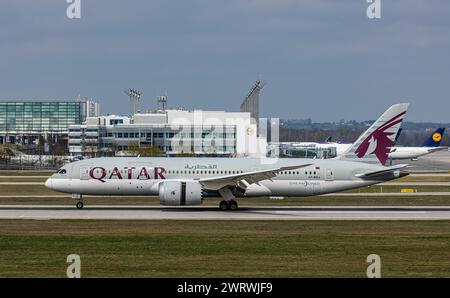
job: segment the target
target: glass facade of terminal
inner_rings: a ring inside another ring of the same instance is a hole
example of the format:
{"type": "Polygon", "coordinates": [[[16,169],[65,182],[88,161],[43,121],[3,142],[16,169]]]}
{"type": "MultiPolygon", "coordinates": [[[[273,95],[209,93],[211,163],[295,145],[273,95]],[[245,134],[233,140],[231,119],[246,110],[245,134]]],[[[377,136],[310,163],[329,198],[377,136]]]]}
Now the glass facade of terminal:
{"type": "Polygon", "coordinates": [[[82,116],[82,102],[73,102],[0,102],[0,132],[4,134],[13,133],[33,134],[50,133],[57,133],[68,132],[70,124],[79,124],[83,121],[82,116]]]}

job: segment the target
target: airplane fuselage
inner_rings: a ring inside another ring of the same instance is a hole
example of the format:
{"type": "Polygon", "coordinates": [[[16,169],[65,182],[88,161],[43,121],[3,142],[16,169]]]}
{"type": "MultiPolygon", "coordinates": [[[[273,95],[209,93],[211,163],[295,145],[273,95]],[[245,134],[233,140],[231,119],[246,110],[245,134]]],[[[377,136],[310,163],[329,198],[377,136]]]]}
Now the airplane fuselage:
{"type": "Polygon", "coordinates": [[[398,160],[405,159],[416,159],[422,156],[424,156],[437,151],[446,149],[446,147],[393,147],[389,155],[389,158],[398,160]]]}
{"type": "MultiPolygon", "coordinates": [[[[392,173],[372,179],[359,178],[355,175],[367,172],[386,169],[382,166],[358,162],[331,160],[299,159],[219,158],[96,158],[71,163],[63,167],[60,171],[49,178],[46,183],[47,187],[57,191],[74,194],[97,195],[121,195],[154,196],[159,194],[161,183],[165,181],[188,181],[195,182],[203,178],[227,176],[251,171],[268,169],[283,166],[299,166],[310,164],[309,166],[289,171],[281,171],[273,178],[250,184],[240,196],[238,191],[237,196],[251,197],[258,196],[308,196],[336,192],[371,185],[400,177],[401,173],[392,173]]],[[[202,196],[216,196],[216,192],[204,189],[202,196]]]]}
{"type": "MultiPolygon", "coordinates": [[[[388,158],[392,160],[406,160],[408,159],[413,160],[440,150],[444,150],[448,147],[404,147],[396,146],[391,148],[391,152],[389,153],[388,158]]],[[[327,149],[332,147],[336,148],[336,153],[338,157],[343,154],[347,149],[351,147],[352,144],[338,143],[329,143],[325,144],[321,143],[299,143],[296,145],[300,147],[305,146],[310,146],[314,145],[315,147],[320,148],[327,149]]]]}

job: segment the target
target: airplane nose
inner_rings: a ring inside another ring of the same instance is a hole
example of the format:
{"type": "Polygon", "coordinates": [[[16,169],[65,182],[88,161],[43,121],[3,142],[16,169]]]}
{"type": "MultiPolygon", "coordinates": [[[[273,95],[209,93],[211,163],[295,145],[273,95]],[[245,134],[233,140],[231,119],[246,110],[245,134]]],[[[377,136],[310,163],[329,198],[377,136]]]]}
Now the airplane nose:
{"type": "Polygon", "coordinates": [[[45,183],[45,187],[51,189],[52,189],[52,178],[48,178],[45,183]]]}

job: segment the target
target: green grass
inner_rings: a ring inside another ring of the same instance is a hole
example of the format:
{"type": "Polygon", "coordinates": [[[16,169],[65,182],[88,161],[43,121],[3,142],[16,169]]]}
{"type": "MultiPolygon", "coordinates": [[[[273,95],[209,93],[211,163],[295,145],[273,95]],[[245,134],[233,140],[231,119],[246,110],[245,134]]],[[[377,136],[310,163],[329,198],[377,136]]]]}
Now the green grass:
{"type": "Polygon", "coordinates": [[[10,178],[10,176],[0,176],[0,182],[4,183],[9,182],[38,182],[45,183],[47,177],[41,177],[43,178],[24,176],[19,177],[12,179],[14,178],[10,178]]]}
{"type": "Polygon", "coordinates": [[[38,170],[34,171],[30,170],[19,171],[9,170],[0,170],[0,176],[42,176],[47,177],[52,175],[52,174],[56,172],[55,170],[38,170]]]}
{"type": "MultiPolygon", "coordinates": [[[[60,195],[63,194],[49,189],[44,186],[43,184],[41,185],[11,185],[5,184],[7,185],[0,185],[0,195],[44,195],[48,194],[53,195],[60,195]]],[[[14,182],[19,182],[21,181],[14,180],[14,182]]]]}
{"type": "Polygon", "coordinates": [[[412,184],[410,185],[400,185],[402,186],[394,185],[375,185],[352,190],[345,191],[343,192],[350,193],[379,193],[383,192],[384,193],[401,192],[401,189],[414,189],[418,192],[450,192],[450,186],[444,186],[422,185],[416,185],[412,184]]]}
{"type": "Polygon", "coordinates": [[[448,176],[408,176],[392,181],[395,182],[450,182],[450,175],[448,176]]]}
{"type": "Polygon", "coordinates": [[[87,277],[365,277],[367,265],[366,256],[374,253],[381,256],[383,277],[450,277],[450,221],[396,222],[388,221],[235,221],[63,221],[0,220],[0,277],[65,277],[67,255],[74,253],[80,254],[82,276],[87,277]]]}

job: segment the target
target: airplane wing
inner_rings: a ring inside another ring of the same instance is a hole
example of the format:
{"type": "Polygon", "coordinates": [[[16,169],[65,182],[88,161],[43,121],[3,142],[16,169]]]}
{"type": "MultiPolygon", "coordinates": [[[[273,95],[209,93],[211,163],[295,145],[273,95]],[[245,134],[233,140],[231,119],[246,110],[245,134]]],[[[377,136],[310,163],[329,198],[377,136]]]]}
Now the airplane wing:
{"type": "Polygon", "coordinates": [[[310,166],[312,163],[307,164],[292,166],[274,168],[241,173],[221,176],[216,177],[202,178],[195,179],[205,188],[211,190],[218,190],[225,187],[230,186],[239,186],[245,189],[249,184],[257,183],[261,181],[270,179],[276,176],[278,172],[282,171],[286,171],[293,170],[310,166]]]}
{"type": "Polygon", "coordinates": [[[431,153],[439,151],[448,149],[450,147],[441,146],[439,147],[435,147],[431,148],[431,146],[428,150],[428,152],[431,153]]]}
{"type": "Polygon", "coordinates": [[[388,173],[390,173],[394,171],[403,169],[407,167],[409,165],[405,164],[399,164],[401,165],[390,166],[392,167],[387,167],[386,169],[378,171],[374,171],[365,173],[357,174],[355,175],[356,177],[365,179],[366,178],[371,178],[388,173]]]}

